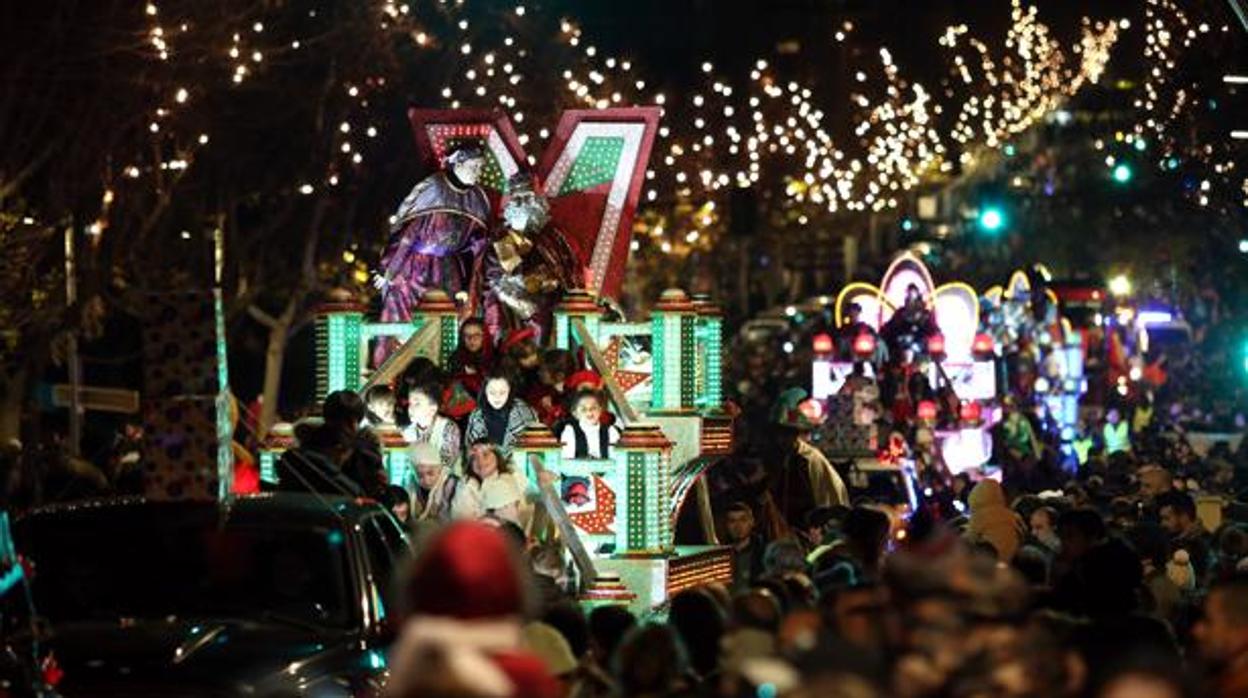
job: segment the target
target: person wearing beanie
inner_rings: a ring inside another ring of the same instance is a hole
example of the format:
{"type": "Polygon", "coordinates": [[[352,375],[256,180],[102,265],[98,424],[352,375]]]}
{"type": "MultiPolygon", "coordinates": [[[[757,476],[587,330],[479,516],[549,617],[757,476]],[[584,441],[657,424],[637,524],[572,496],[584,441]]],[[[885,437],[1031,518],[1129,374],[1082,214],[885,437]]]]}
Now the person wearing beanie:
{"type": "Polygon", "coordinates": [[[408,571],[405,587],[406,615],[389,657],[390,676],[381,694],[387,698],[416,698],[420,696],[451,694],[487,698],[557,698],[563,694],[542,657],[525,649],[523,619],[529,598],[516,551],[496,528],[473,522],[459,522],[434,535],[408,571]]]}
{"type": "Polygon", "coordinates": [[[503,521],[509,521],[523,527],[520,517],[520,509],[524,496],[524,492],[513,478],[496,477],[483,482],[481,489],[481,503],[486,514],[491,515],[503,521]]]}
{"type": "Polygon", "coordinates": [[[541,357],[536,330],[532,326],[508,332],[499,343],[498,352],[500,357],[495,368],[504,372],[513,377],[515,391],[516,395],[525,395],[539,380],[538,374],[541,361],[541,357]]]}
{"type": "Polygon", "coordinates": [[[414,519],[421,521],[435,521],[446,522],[451,519],[451,504],[460,484],[460,479],[442,464],[440,455],[435,447],[426,441],[411,445],[409,452],[409,457],[415,474],[414,497],[419,510],[414,519]]]}
{"type": "Polygon", "coordinates": [[[478,393],[481,387],[481,379],[493,368],[494,358],[494,350],[486,331],[485,323],[480,318],[470,317],[461,323],[459,331],[459,344],[448,361],[448,370],[452,381],[460,382],[470,395],[478,393]]]}
{"type": "Polygon", "coordinates": [[[1008,507],[1003,489],[999,483],[986,477],[974,486],[968,498],[970,513],[966,534],[972,542],[985,542],[991,545],[996,552],[1000,561],[1009,562],[1022,544],[1025,529],[1021,517],[1008,507]]]}

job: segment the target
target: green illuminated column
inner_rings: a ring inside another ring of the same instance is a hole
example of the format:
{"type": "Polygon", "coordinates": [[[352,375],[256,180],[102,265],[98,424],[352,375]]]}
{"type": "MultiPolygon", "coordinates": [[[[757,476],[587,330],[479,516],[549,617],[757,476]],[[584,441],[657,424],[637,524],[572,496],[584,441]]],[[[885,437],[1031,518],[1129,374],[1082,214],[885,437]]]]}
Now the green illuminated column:
{"type": "Polygon", "coordinates": [[[652,313],[653,390],[651,404],[653,409],[663,411],[692,411],[696,405],[696,352],[695,333],[698,323],[698,311],[685,293],[678,289],[670,289],[663,292],[652,313]]]}
{"type": "Polygon", "coordinates": [[[719,308],[704,297],[695,297],[694,302],[698,315],[695,337],[697,348],[697,368],[695,384],[697,394],[696,405],[700,410],[718,411],[722,406],[723,401],[722,388],[722,333],[723,315],[719,308]]]}
{"type": "Polygon", "coordinates": [[[260,468],[260,477],[263,481],[272,483],[277,481],[275,466],[277,459],[281,456],[278,452],[267,449],[262,449],[259,454],[260,468]]]}
{"type": "Polygon", "coordinates": [[[458,345],[458,310],[453,300],[442,290],[432,290],[424,296],[417,307],[412,320],[414,327],[418,330],[428,323],[436,323],[438,330],[437,355],[428,358],[444,368],[458,345]]]}
{"type": "Polygon", "coordinates": [[[568,291],[554,310],[555,342],[558,348],[568,350],[575,348],[574,334],[572,330],[572,320],[577,319],[583,320],[594,341],[596,342],[601,321],[602,309],[588,292],[578,289],[568,291]]]}
{"type": "Polygon", "coordinates": [[[361,384],[361,371],[363,364],[364,343],[361,341],[365,307],[353,301],[325,303],[317,309],[316,328],[317,368],[317,402],[321,403],[326,395],[337,390],[358,390],[361,384]]]}
{"type": "Polygon", "coordinates": [[[672,547],[670,478],[669,474],[671,445],[657,425],[629,425],[612,452],[617,465],[615,482],[617,495],[616,553],[634,555],[661,555],[670,552],[672,547]]]}

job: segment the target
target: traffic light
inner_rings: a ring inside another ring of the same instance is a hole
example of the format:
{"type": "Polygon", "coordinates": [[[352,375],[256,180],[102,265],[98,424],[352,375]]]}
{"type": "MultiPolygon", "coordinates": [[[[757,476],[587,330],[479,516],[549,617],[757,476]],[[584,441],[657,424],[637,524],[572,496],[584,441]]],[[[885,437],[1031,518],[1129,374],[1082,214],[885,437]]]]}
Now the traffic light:
{"type": "Polygon", "coordinates": [[[1112,168],[1112,176],[1114,181],[1120,184],[1126,184],[1132,179],[1133,175],[1132,167],[1125,163],[1119,163],[1112,168]]]}

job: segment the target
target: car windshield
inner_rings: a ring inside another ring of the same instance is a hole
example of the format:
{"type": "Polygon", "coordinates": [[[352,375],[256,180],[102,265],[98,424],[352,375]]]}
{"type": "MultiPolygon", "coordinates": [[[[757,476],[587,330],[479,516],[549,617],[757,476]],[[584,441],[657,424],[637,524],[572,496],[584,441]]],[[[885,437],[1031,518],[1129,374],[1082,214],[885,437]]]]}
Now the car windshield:
{"type": "Polygon", "coordinates": [[[343,531],[269,520],[253,521],[228,517],[209,507],[159,505],[78,510],[67,515],[39,515],[17,524],[17,548],[35,564],[34,607],[52,623],[125,618],[242,618],[312,627],[346,627],[349,621],[348,580],[343,531]]]}

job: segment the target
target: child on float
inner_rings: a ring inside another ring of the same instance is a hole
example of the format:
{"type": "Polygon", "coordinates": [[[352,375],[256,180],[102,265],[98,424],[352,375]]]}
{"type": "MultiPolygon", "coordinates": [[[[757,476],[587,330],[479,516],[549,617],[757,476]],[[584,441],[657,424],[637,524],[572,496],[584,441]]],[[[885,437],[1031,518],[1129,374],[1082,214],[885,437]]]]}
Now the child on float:
{"type": "Polygon", "coordinates": [[[613,421],[604,419],[608,414],[605,394],[599,389],[591,387],[581,387],[573,396],[569,405],[572,419],[563,423],[559,436],[563,446],[563,457],[581,459],[606,459],[610,457],[610,448],[619,441],[621,430],[613,421]]]}
{"type": "Polygon", "coordinates": [[[411,423],[403,430],[403,435],[408,444],[427,443],[434,448],[439,455],[439,462],[450,474],[459,475],[462,471],[461,433],[457,425],[450,419],[439,413],[439,400],[442,392],[437,385],[419,384],[409,389],[408,402],[408,415],[411,423]]]}
{"type": "Polygon", "coordinates": [[[366,408],[365,421],[367,426],[377,430],[394,428],[396,423],[397,398],[394,390],[388,385],[374,385],[365,392],[363,398],[366,408]]]}
{"type": "Polygon", "coordinates": [[[523,397],[534,410],[539,420],[548,427],[553,427],[568,416],[566,380],[577,371],[577,360],[571,351],[560,349],[547,349],[542,355],[541,362],[538,369],[538,383],[530,387],[523,397]]]}
{"type": "Polygon", "coordinates": [[[466,475],[459,485],[451,505],[451,517],[457,520],[478,519],[490,514],[500,517],[504,515],[527,530],[533,511],[532,499],[536,498],[535,489],[531,490],[529,481],[499,446],[485,439],[473,443],[469,450],[469,465],[466,475]]]}
{"type": "Polygon", "coordinates": [[[480,393],[483,379],[494,366],[494,351],[483,320],[475,317],[470,317],[462,322],[459,329],[459,344],[448,361],[448,372],[452,381],[459,382],[471,396],[480,393]]]}
{"type": "Polygon", "coordinates": [[[414,473],[412,485],[413,497],[416,506],[412,517],[418,521],[450,522],[451,518],[451,506],[460,484],[460,478],[443,465],[438,451],[428,441],[412,444],[409,450],[409,457],[414,473]]]}
{"type": "Polygon", "coordinates": [[[503,454],[509,456],[519,436],[527,426],[538,421],[536,415],[526,402],[519,398],[509,375],[496,369],[487,376],[477,405],[468,418],[466,430],[466,441],[472,445],[480,441],[487,441],[500,447],[503,454]]]}
{"type": "Polygon", "coordinates": [[[511,376],[511,383],[515,390],[515,394],[519,396],[525,395],[540,382],[538,374],[542,358],[538,342],[537,330],[533,327],[526,327],[509,331],[499,342],[497,368],[511,376]]]}

